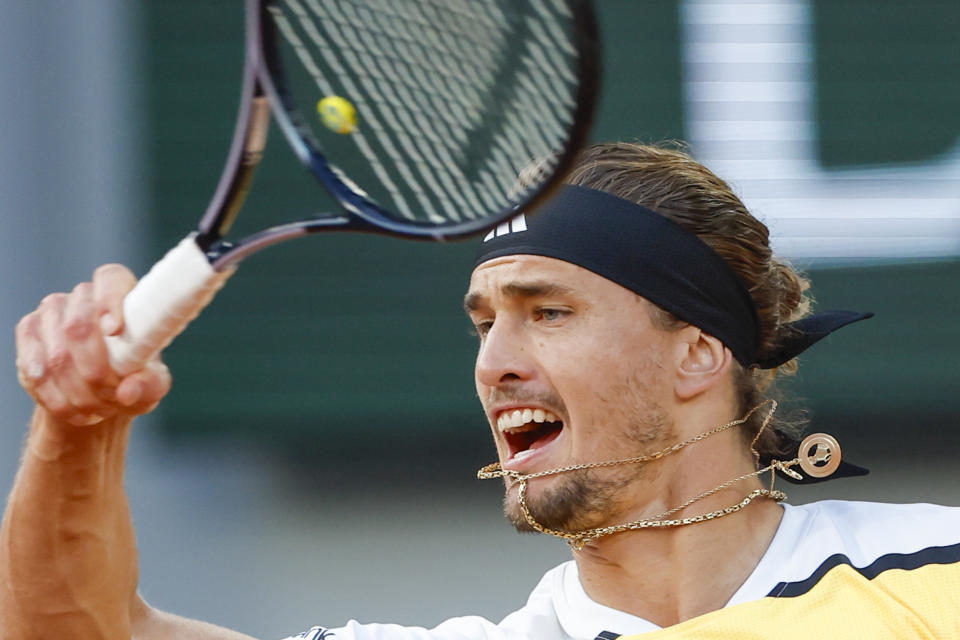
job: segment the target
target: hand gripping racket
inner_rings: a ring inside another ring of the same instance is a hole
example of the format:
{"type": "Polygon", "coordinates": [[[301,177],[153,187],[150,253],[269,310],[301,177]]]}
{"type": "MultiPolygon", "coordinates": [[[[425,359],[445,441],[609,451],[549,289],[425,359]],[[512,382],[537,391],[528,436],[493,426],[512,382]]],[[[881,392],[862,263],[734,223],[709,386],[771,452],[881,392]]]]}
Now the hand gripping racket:
{"type": "Polygon", "coordinates": [[[107,340],[112,364],[119,374],[134,372],[170,342],[202,310],[245,256],[289,239],[327,230],[366,231],[419,239],[444,240],[479,233],[547,197],[585,141],[594,106],[598,80],[598,40],[590,0],[247,0],[243,91],[234,138],[219,185],[197,228],[153,266],[124,300],[125,332],[107,340]],[[242,205],[266,143],[270,113],[298,158],[343,208],[338,212],[273,226],[232,243],[224,238],[242,205]]]}

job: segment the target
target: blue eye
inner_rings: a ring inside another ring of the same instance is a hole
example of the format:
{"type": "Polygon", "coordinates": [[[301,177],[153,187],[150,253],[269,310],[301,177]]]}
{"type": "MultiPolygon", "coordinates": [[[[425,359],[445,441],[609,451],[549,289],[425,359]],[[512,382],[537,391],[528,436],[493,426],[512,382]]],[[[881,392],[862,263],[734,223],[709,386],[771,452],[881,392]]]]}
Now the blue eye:
{"type": "Polygon", "coordinates": [[[541,308],[536,310],[536,314],[537,318],[550,322],[555,322],[561,320],[569,315],[570,311],[562,309],[550,308],[541,308]]]}
{"type": "Polygon", "coordinates": [[[482,321],[474,323],[471,333],[482,338],[488,334],[493,325],[493,320],[487,321],[482,321]]]}

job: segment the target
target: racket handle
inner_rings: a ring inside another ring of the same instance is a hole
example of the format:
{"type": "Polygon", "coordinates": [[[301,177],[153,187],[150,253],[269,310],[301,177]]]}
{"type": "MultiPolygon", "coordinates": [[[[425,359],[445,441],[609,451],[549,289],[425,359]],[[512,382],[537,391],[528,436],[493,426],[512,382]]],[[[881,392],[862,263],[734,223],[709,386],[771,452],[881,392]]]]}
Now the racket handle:
{"type": "Polygon", "coordinates": [[[164,348],[205,308],[235,269],[229,268],[220,272],[214,271],[203,252],[194,241],[195,234],[190,234],[158,261],[127,295],[123,303],[124,328],[120,335],[107,337],[106,342],[111,365],[118,374],[127,375],[143,368],[147,361],[164,348]]]}

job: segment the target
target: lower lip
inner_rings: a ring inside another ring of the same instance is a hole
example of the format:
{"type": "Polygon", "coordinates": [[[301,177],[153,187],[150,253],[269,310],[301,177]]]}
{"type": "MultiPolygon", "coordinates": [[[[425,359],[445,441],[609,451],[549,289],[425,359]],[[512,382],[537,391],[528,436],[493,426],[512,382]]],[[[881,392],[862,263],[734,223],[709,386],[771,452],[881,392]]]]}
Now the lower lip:
{"type": "Polygon", "coordinates": [[[504,470],[519,471],[525,467],[529,467],[530,463],[542,457],[554,444],[560,437],[565,432],[561,429],[544,443],[532,449],[527,449],[532,453],[527,453],[519,459],[512,458],[501,465],[504,470]]]}

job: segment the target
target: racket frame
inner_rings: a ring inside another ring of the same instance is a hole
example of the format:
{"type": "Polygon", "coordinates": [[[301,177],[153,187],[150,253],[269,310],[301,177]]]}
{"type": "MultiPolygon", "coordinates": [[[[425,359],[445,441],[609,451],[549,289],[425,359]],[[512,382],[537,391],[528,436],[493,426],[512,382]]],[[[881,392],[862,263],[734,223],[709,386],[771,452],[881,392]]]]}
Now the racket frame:
{"type": "Polygon", "coordinates": [[[268,6],[277,0],[245,0],[246,21],[245,26],[246,51],[242,92],[236,128],[227,161],[215,194],[201,220],[196,240],[216,270],[221,270],[270,245],[314,233],[333,230],[365,231],[414,239],[441,241],[463,238],[483,232],[518,213],[534,209],[549,197],[573,164],[580,148],[586,143],[599,89],[599,38],[591,0],[566,0],[576,26],[574,44],[580,55],[577,76],[579,81],[572,126],[564,149],[558,154],[551,177],[528,191],[523,202],[485,217],[442,226],[413,220],[400,220],[372,201],[339,170],[332,167],[315,143],[295,105],[286,82],[277,45],[279,35],[269,15],[268,6]],[[243,203],[265,143],[268,116],[271,111],[279,128],[301,163],[339,203],[342,212],[274,226],[232,243],[222,239],[243,203]]]}
{"type": "Polygon", "coordinates": [[[581,52],[578,101],[569,140],[547,181],[527,191],[525,202],[482,219],[445,226],[395,219],[351,186],[353,182],[328,163],[324,155],[301,132],[286,89],[275,47],[277,35],[266,15],[268,0],[246,0],[246,52],[241,99],[237,123],[228,157],[216,191],[195,232],[190,234],[153,266],[126,297],[123,304],[124,326],[121,335],[105,337],[112,368],[123,376],[138,370],[172,341],[212,299],[243,258],[263,248],[289,239],[328,230],[360,230],[417,239],[446,240],[483,232],[521,210],[529,210],[548,197],[572,163],[586,138],[599,78],[596,27],[589,0],[566,0],[579,25],[577,46],[581,52]],[[265,147],[271,113],[303,164],[339,202],[343,212],[270,227],[232,244],[224,237],[244,201],[265,147]]]}

